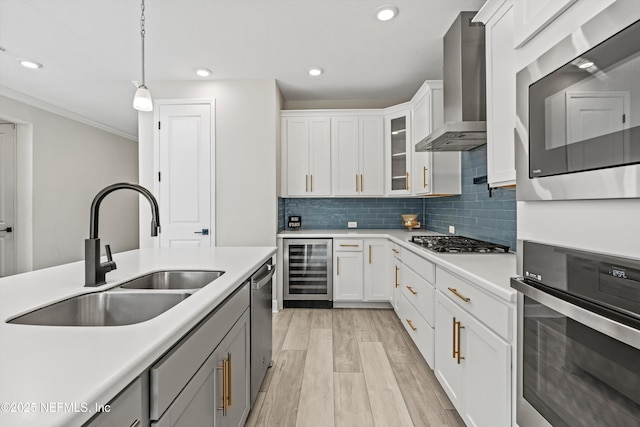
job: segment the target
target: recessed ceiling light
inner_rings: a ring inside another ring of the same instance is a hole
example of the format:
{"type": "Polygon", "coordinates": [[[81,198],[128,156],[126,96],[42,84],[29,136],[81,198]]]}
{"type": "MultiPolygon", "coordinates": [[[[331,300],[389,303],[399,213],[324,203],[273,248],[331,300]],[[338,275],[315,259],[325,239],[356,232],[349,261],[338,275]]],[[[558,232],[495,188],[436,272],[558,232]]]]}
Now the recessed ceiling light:
{"type": "Polygon", "coordinates": [[[212,71],[206,68],[200,67],[199,67],[195,69],[196,74],[201,77],[209,77],[212,73],[212,71]]]}
{"type": "Polygon", "coordinates": [[[388,5],[384,5],[386,6],[379,7],[376,11],[376,16],[378,20],[383,21],[388,21],[394,18],[398,13],[398,9],[396,6],[388,5]]]}
{"type": "Polygon", "coordinates": [[[318,67],[312,67],[307,70],[309,75],[313,77],[316,77],[321,75],[324,71],[322,68],[318,67]]]}
{"type": "Polygon", "coordinates": [[[34,69],[38,69],[43,67],[43,65],[37,62],[25,59],[18,59],[18,62],[23,66],[27,68],[34,69]]]}
{"type": "Polygon", "coordinates": [[[590,61],[585,61],[587,62],[584,62],[578,66],[581,69],[586,69],[591,67],[595,64],[594,63],[590,61]]]}

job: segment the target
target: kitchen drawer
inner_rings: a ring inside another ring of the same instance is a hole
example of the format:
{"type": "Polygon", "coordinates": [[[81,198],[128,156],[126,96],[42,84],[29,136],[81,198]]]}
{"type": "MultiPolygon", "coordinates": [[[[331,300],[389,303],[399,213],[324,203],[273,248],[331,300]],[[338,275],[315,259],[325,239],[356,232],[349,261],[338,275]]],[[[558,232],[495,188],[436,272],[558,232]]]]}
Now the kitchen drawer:
{"type": "Polygon", "coordinates": [[[363,240],[359,239],[333,239],[333,245],[334,251],[352,251],[359,252],[363,251],[363,240]]]}
{"type": "Polygon", "coordinates": [[[392,256],[397,257],[395,258],[400,258],[402,253],[402,247],[396,243],[390,242],[390,248],[392,256]]]}
{"type": "Polygon", "coordinates": [[[477,286],[457,276],[442,268],[437,268],[436,288],[462,308],[467,311],[507,341],[512,341],[512,324],[511,307],[495,299],[483,291],[477,286]]]}
{"type": "Polygon", "coordinates": [[[401,279],[401,291],[408,300],[431,326],[435,326],[434,314],[435,300],[435,288],[411,269],[405,266],[401,279]]]}
{"type": "Polygon", "coordinates": [[[166,354],[150,369],[150,420],[158,420],[176,397],[221,341],[240,316],[249,306],[249,284],[247,283],[237,291],[166,354]]]}
{"type": "Polygon", "coordinates": [[[412,269],[420,276],[428,282],[432,284],[435,283],[435,264],[423,258],[408,250],[404,250],[401,257],[404,264],[408,265],[412,269]]]}
{"type": "Polygon", "coordinates": [[[399,304],[399,317],[403,325],[413,340],[422,355],[430,367],[433,369],[435,356],[434,347],[434,330],[418,312],[413,305],[409,302],[404,294],[401,294],[399,304]]]}

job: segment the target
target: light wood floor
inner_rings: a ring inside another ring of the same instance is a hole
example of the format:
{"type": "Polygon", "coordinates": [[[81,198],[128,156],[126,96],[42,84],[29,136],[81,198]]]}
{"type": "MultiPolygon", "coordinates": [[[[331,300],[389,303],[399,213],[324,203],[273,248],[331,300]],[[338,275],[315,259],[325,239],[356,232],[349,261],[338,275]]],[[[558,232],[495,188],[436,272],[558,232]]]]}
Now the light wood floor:
{"type": "Polygon", "coordinates": [[[370,427],[374,426],[465,427],[463,422],[440,386],[433,373],[424,360],[392,310],[374,309],[286,309],[273,316],[273,367],[269,369],[254,407],[249,415],[246,426],[370,427]]]}

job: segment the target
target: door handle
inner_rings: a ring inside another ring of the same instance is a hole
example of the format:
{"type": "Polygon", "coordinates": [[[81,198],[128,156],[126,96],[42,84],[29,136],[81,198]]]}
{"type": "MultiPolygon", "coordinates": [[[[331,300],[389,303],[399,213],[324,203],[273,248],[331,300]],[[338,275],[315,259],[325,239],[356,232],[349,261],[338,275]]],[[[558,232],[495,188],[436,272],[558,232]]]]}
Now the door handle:
{"type": "Polygon", "coordinates": [[[12,228],[13,227],[7,227],[4,229],[0,229],[0,232],[4,232],[11,233],[13,231],[12,228]]]}
{"type": "Polygon", "coordinates": [[[209,229],[201,229],[203,230],[194,232],[194,234],[210,235],[209,234],[209,229]]]}

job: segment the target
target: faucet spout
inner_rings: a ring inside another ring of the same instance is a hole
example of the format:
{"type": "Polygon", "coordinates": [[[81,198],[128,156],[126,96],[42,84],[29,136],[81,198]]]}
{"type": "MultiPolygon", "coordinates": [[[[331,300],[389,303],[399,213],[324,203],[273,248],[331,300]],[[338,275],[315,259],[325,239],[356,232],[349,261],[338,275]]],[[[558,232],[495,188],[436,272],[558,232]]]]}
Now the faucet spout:
{"type": "Polygon", "coordinates": [[[99,210],[102,200],[109,194],[114,191],[121,189],[128,189],[136,191],[144,196],[150,202],[152,216],[151,227],[151,236],[157,236],[160,230],[159,211],[159,207],[157,201],[151,192],[145,188],[136,184],[126,183],[116,183],[101,190],[95,197],[91,205],[90,222],[90,230],[89,239],[85,239],[85,286],[97,286],[106,283],[106,273],[117,268],[115,263],[112,258],[110,249],[107,244],[106,251],[108,260],[104,263],[100,263],[100,240],[98,236],[99,210]]]}

